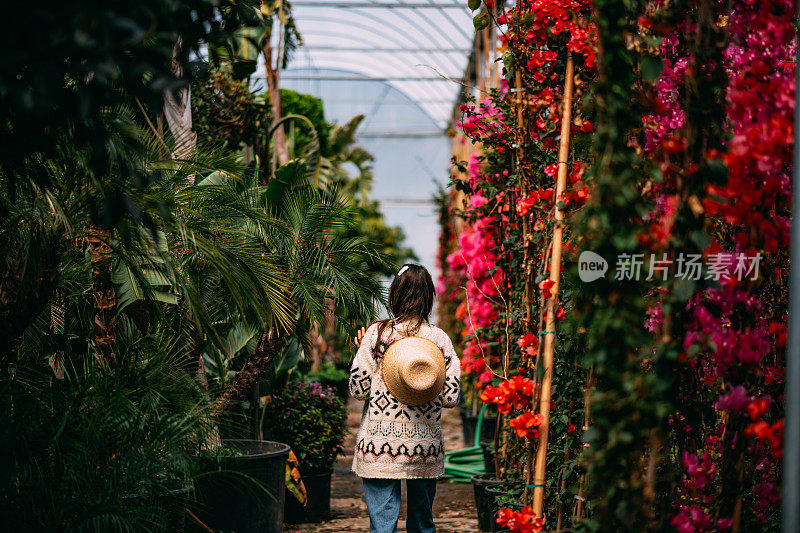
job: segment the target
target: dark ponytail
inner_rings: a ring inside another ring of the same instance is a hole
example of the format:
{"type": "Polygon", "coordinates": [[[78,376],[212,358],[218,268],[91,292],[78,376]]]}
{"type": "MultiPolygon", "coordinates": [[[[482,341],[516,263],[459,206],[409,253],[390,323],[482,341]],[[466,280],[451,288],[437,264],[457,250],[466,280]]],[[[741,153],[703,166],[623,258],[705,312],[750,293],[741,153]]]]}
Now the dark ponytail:
{"type": "Polygon", "coordinates": [[[414,264],[405,264],[394,278],[389,288],[388,307],[393,318],[388,319],[378,322],[377,336],[378,340],[373,350],[373,358],[382,357],[388,345],[383,335],[387,326],[394,330],[394,325],[399,322],[407,322],[411,325],[407,330],[412,335],[416,334],[424,323],[428,322],[435,298],[435,289],[431,275],[423,266],[414,264]]]}

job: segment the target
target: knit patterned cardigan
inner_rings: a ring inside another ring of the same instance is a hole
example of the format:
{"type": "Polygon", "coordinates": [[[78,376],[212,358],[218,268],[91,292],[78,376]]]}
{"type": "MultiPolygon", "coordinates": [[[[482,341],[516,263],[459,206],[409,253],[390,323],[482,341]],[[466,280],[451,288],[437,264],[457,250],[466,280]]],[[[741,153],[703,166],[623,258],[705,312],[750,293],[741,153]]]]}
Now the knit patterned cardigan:
{"type": "MultiPolygon", "coordinates": [[[[377,342],[377,324],[371,325],[366,331],[351,367],[349,386],[350,394],[356,399],[365,400],[360,427],[357,436],[352,469],[359,477],[400,479],[415,478],[437,478],[444,474],[444,445],[441,427],[441,411],[443,407],[454,407],[458,404],[460,389],[460,362],[446,333],[437,327],[424,323],[414,336],[426,338],[436,344],[443,352],[446,365],[446,377],[443,390],[438,397],[428,403],[417,406],[402,405],[388,390],[382,378],[381,366],[382,357],[373,358],[373,349],[377,342]]],[[[404,324],[396,324],[394,331],[388,325],[384,332],[384,339],[388,344],[406,336],[404,324]]]]}

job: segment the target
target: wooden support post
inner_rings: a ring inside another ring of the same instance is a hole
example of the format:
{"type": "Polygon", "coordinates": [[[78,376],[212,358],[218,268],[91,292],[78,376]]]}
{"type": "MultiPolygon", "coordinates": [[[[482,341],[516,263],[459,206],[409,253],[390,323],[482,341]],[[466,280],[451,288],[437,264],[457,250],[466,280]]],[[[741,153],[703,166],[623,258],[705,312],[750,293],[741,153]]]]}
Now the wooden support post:
{"type": "MultiPolygon", "coordinates": [[[[515,80],[516,96],[512,98],[516,109],[516,134],[515,141],[517,146],[515,157],[516,171],[519,175],[520,187],[520,199],[526,197],[529,192],[529,176],[522,164],[526,142],[529,138],[529,134],[525,126],[524,115],[524,100],[526,93],[523,89],[522,77],[518,68],[515,73],[515,80]]],[[[525,277],[523,323],[525,333],[529,332],[533,317],[533,300],[535,271],[533,271],[532,244],[529,239],[531,222],[530,221],[531,215],[522,216],[523,231],[523,269],[525,277]]]]}
{"type": "Polygon", "coordinates": [[[556,314],[560,281],[564,212],[558,208],[558,203],[563,200],[567,180],[572,116],[572,104],[574,73],[574,66],[571,52],[567,51],[566,68],[560,141],[558,159],[558,170],[555,197],[554,218],[555,222],[553,232],[549,279],[554,282],[546,306],[546,320],[542,361],[544,368],[544,374],[542,379],[540,401],[540,413],[542,417],[539,441],[535,461],[533,481],[533,512],[538,518],[543,518],[543,512],[546,476],[545,478],[553,374],[556,314]]]}
{"type": "Polygon", "coordinates": [[[474,40],[474,58],[475,80],[475,88],[479,89],[475,97],[480,99],[481,95],[479,91],[483,89],[482,84],[482,56],[481,47],[482,39],[480,34],[477,32],[474,40]]]}
{"type": "MultiPolygon", "coordinates": [[[[590,367],[585,388],[583,394],[583,421],[581,431],[584,432],[589,428],[591,395],[594,384],[594,374],[593,367],[590,367]]],[[[573,510],[572,520],[573,524],[577,521],[585,518],[585,488],[587,480],[587,474],[585,473],[580,476],[578,493],[576,495],[573,510]]]]}

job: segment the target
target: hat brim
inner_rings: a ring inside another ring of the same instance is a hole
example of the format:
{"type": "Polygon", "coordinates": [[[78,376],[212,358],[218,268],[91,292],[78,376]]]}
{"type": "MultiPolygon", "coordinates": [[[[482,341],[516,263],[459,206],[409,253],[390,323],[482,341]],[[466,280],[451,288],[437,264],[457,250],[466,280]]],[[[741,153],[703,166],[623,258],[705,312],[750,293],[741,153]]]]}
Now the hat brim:
{"type": "Polygon", "coordinates": [[[445,379],[445,362],[443,352],[436,344],[429,340],[421,337],[405,337],[391,344],[384,354],[381,372],[384,383],[389,391],[397,400],[406,405],[415,406],[427,403],[435,399],[443,390],[445,379]],[[403,375],[404,359],[412,356],[417,357],[423,356],[429,359],[431,372],[435,374],[430,386],[422,390],[411,387],[403,375]]]}

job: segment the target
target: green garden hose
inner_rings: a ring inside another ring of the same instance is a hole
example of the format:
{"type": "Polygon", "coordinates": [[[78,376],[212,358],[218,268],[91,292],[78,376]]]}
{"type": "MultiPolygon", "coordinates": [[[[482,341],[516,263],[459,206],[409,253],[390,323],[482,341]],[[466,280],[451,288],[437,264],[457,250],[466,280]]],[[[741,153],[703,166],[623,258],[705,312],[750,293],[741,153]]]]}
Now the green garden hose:
{"type": "Polygon", "coordinates": [[[445,471],[444,478],[451,482],[462,483],[470,483],[473,475],[481,474],[485,473],[483,455],[483,451],[480,445],[480,440],[484,418],[484,416],[488,405],[483,405],[480,411],[476,427],[473,445],[462,449],[447,451],[445,455],[445,471]]]}

